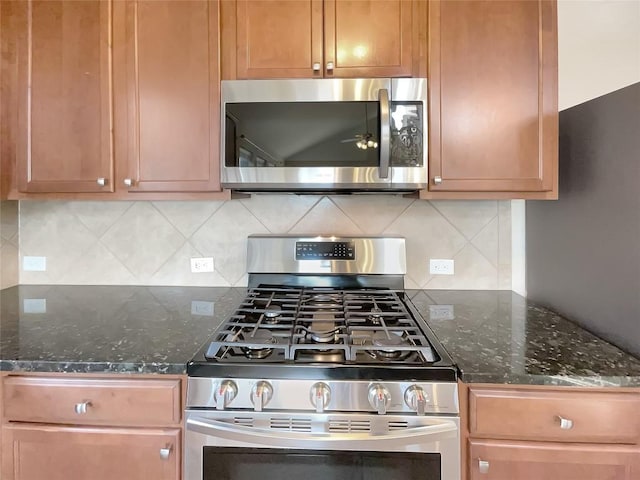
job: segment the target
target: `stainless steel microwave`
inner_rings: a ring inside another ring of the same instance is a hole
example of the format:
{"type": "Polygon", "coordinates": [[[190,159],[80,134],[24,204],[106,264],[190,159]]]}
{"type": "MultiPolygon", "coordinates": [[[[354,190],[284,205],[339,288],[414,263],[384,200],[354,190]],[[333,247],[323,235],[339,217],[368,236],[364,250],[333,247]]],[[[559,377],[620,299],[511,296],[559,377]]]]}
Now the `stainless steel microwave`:
{"type": "Polygon", "coordinates": [[[221,83],[221,180],[223,187],[240,191],[333,192],[413,191],[427,186],[427,80],[423,78],[377,79],[232,80],[221,83]]]}

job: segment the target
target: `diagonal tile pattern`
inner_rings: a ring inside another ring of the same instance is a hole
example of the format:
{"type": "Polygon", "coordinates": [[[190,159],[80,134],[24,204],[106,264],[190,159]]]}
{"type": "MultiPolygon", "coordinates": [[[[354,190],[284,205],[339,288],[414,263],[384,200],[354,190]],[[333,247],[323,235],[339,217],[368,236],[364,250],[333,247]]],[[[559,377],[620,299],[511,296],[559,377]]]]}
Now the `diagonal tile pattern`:
{"type": "Polygon", "coordinates": [[[18,201],[0,201],[0,289],[9,287],[17,284],[19,279],[19,271],[18,267],[19,253],[19,226],[18,201]]]}
{"type": "Polygon", "coordinates": [[[191,238],[192,244],[205,256],[214,256],[214,265],[218,264],[217,269],[230,285],[236,284],[242,277],[246,270],[246,239],[249,234],[256,234],[269,233],[265,226],[238,201],[229,201],[207,220],[203,225],[191,238]]]}
{"type": "MultiPolygon", "coordinates": [[[[374,195],[347,196],[255,195],[247,199],[226,201],[160,202],[98,202],[20,201],[20,231],[10,225],[9,215],[3,216],[0,234],[2,258],[13,257],[17,268],[17,244],[19,239],[20,255],[47,256],[47,272],[20,272],[20,283],[185,285],[208,286],[246,286],[246,237],[250,234],[275,233],[308,233],[401,235],[407,238],[408,271],[407,288],[447,288],[458,289],[511,288],[511,213],[509,201],[423,201],[396,196],[374,195]],[[431,276],[428,271],[428,258],[454,258],[456,274],[449,276],[431,276]],[[190,270],[190,257],[214,257],[215,272],[194,274],[190,270]],[[13,252],[6,246],[15,243],[13,252]]],[[[12,209],[2,201],[3,212],[12,209]]]]}
{"type": "Polygon", "coordinates": [[[406,237],[408,264],[407,268],[409,277],[421,287],[429,280],[428,266],[429,258],[450,259],[463,248],[466,242],[464,236],[453,227],[429,202],[420,202],[416,201],[395,220],[383,233],[399,235],[406,237]]]}
{"type": "Polygon", "coordinates": [[[145,283],[185,242],[185,238],[178,231],[151,203],[143,202],[137,202],[101,237],[101,241],[126,268],[145,283]]]}

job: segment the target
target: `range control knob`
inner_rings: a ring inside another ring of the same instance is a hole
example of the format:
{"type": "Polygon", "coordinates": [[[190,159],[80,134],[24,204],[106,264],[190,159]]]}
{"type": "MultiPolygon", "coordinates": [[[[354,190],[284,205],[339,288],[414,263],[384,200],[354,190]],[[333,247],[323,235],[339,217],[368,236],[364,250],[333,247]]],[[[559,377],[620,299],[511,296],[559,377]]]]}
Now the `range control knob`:
{"type": "Polygon", "coordinates": [[[412,385],[405,391],[404,398],[405,402],[408,407],[414,411],[419,415],[424,415],[427,400],[427,396],[422,388],[416,385],[412,385]]]}
{"type": "Polygon", "coordinates": [[[216,402],[216,406],[217,410],[224,410],[229,403],[237,396],[237,386],[234,381],[228,380],[223,380],[216,389],[214,393],[214,398],[216,402]]]}
{"type": "Polygon", "coordinates": [[[310,399],[311,403],[316,409],[316,413],[323,413],[325,409],[329,403],[331,399],[331,392],[330,388],[327,384],[322,382],[319,382],[312,385],[310,392],[310,399]]]}
{"type": "Polygon", "coordinates": [[[256,412],[261,412],[271,399],[273,395],[273,389],[270,383],[263,381],[258,381],[253,387],[251,391],[250,399],[253,405],[256,412]]]}
{"type": "Polygon", "coordinates": [[[370,405],[376,410],[378,414],[386,414],[387,407],[391,404],[391,396],[387,388],[380,384],[374,384],[369,387],[368,398],[370,405]]]}

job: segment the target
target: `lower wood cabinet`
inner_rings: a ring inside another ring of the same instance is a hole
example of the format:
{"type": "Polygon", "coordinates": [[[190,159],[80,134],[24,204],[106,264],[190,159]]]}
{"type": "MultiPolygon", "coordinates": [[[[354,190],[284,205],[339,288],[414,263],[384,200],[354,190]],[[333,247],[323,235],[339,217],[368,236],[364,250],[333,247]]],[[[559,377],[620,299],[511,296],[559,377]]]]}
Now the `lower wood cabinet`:
{"type": "Polygon", "coordinates": [[[493,385],[461,386],[463,413],[469,415],[463,419],[463,445],[468,463],[463,479],[478,480],[640,480],[640,391],[636,389],[596,389],[565,387],[493,385]]]}
{"type": "Polygon", "coordinates": [[[604,445],[558,444],[539,442],[516,442],[471,440],[470,445],[470,480],[635,480],[640,478],[640,450],[630,446],[625,447],[604,445]]]}
{"type": "Polygon", "coordinates": [[[8,480],[180,480],[182,465],[182,419],[185,389],[184,377],[168,375],[8,374],[0,376],[0,400],[1,436],[0,479],[8,480]]]}
{"type": "Polygon", "coordinates": [[[71,479],[112,480],[122,479],[133,480],[175,480],[180,478],[181,458],[180,429],[140,429],[76,427],[18,424],[5,427],[3,434],[3,455],[2,478],[9,480],[67,480],[71,479]]]}

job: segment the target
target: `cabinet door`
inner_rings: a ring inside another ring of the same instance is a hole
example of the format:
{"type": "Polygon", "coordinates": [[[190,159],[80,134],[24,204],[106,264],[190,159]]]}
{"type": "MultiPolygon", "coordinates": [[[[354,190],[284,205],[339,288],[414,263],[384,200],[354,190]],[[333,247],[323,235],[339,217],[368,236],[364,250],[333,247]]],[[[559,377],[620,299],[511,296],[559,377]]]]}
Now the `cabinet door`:
{"type": "Polygon", "coordinates": [[[324,31],[325,66],[326,77],[389,77],[412,76],[412,16],[413,2],[408,0],[324,0],[324,31]]]}
{"type": "Polygon", "coordinates": [[[321,77],[323,60],[322,43],[323,20],[322,15],[322,0],[238,0],[236,4],[236,15],[237,69],[236,74],[238,79],[253,79],[321,77]]]}
{"type": "Polygon", "coordinates": [[[522,1],[492,0],[429,1],[430,161],[430,191],[531,192],[557,191],[558,133],[557,118],[557,28],[555,0],[522,1]]]}
{"type": "Polygon", "coordinates": [[[218,61],[218,2],[173,0],[169,1],[132,1],[116,2],[114,10],[117,112],[118,189],[140,192],[154,191],[161,192],[219,191],[219,84],[218,61]]]}
{"type": "Polygon", "coordinates": [[[3,437],[3,453],[2,478],[8,480],[59,480],[80,479],[103,480],[176,480],[180,478],[180,430],[112,429],[102,429],[42,426],[43,425],[23,426],[15,424],[5,427],[3,437]]]}
{"type": "Polygon", "coordinates": [[[108,1],[90,0],[78,2],[60,1],[29,1],[13,5],[18,19],[17,39],[18,87],[18,137],[17,142],[18,190],[25,192],[93,192],[113,190],[113,166],[110,55],[111,11],[112,3],[108,1]]]}
{"type": "Polygon", "coordinates": [[[574,480],[631,480],[640,478],[640,449],[636,447],[621,447],[604,445],[590,446],[575,444],[556,444],[536,442],[514,442],[482,441],[472,440],[470,444],[470,480],[539,480],[543,479],[574,480]]]}

